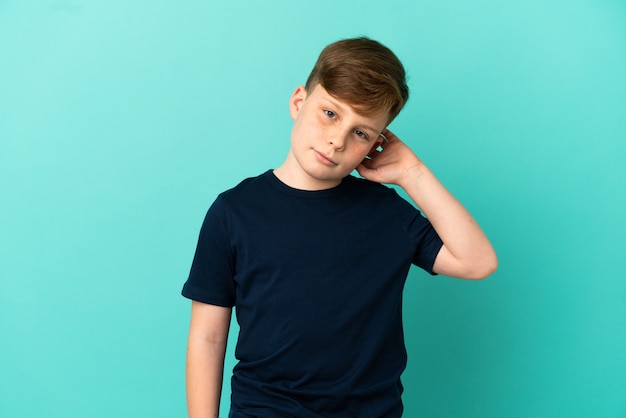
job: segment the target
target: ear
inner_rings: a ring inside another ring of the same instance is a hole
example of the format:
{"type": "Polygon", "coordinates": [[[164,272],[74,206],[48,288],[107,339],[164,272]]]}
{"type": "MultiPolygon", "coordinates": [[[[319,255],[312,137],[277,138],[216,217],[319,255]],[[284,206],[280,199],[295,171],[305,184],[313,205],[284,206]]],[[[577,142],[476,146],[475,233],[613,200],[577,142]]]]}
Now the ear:
{"type": "Polygon", "coordinates": [[[291,96],[289,104],[290,110],[291,119],[295,120],[307,96],[307,92],[304,86],[298,86],[294,92],[291,96]]]}

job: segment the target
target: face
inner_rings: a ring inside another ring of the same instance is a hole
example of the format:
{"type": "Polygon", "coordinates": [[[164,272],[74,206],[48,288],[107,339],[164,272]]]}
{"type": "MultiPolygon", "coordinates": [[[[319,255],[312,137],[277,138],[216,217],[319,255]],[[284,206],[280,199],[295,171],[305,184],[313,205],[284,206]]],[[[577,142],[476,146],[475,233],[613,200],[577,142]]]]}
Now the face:
{"type": "Polygon", "coordinates": [[[386,112],[371,116],[359,115],[352,107],[329,94],[321,85],[317,85],[308,93],[302,86],[295,90],[290,100],[290,111],[294,124],[292,131],[290,154],[281,169],[284,178],[290,186],[307,190],[318,190],[330,188],[339,184],[344,177],[351,173],[368,154],[382,142],[379,134],[385,129],[388,116],[386,112]]]}

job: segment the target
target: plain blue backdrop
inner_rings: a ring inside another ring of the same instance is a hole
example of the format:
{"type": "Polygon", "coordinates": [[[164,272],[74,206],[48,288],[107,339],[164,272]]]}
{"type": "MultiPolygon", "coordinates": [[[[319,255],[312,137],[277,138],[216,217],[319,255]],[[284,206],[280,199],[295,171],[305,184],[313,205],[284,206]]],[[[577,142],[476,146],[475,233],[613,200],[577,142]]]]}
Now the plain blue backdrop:
{"type": "MultiPolygon", "coordinates": [[[[406,288],[405,315],[409,365],[404,377],[406,416],[443,418],[626,417],[626,256],[626,195],[626,4],[621,0],[553,1],[413,1],[274,2],[43,0],[39,2],[0,0],[0,416],[10,418],[55,417],[179,417],[185,415],[184,362],[190,302],[181,297],[203,215],[218,193],[283,161],[289,146],[288,97],[304,81],[322,47],[340,38],[368,35],[390,46],[405,63],[413,96],[391,128],[411,146],[476,217],[495,244],[501,261],[499,271],[484,282],[470,283],[412,271],[406,288]]],[[[233,327],[227,369],[234,365],[232,354],[237,329],[233,327]]],[[[228,407],[228,379],[223,408],[228,407]]]]}

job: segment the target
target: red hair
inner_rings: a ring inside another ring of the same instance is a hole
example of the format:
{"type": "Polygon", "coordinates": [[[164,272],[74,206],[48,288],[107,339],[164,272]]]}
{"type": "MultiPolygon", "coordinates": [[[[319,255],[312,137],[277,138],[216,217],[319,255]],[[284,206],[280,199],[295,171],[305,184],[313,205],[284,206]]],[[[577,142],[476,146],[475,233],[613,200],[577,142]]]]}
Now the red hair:
{"type": "Polygon", "coordinates": [[[318,83],[331,95],[347,103],[360,113],[367,115],[375,114],[385,110],[388,114],[390,122],[398,115],[409,97],[409,91],[406,81],[406,75],[404,67],[397,57],[390,49],[376,41],[364,37],[342,40],[329,45],[323,49],[304,87],[310,92],[318,83]]]}

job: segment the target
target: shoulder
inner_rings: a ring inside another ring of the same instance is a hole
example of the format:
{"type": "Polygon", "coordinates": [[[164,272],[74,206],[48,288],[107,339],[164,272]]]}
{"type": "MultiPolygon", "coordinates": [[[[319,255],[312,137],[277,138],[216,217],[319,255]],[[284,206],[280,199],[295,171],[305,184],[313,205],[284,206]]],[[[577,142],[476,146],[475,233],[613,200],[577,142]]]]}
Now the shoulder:
{"type": "Polygon", "coordinates": [[[345,178],[343,184],[346,190],[351,191],[362,193],[367,193],[373,195],[384,195],[395,194],[395,190],[390,187],[383,184],[374,182],[363,178],[357,177],[350,175],[345,178]]]}
{"type": "Polygon", "coordinates": [[[217,200],[228,201],[237,201],[241,199],[248,199],[255,196],[259,196],[265,193],[268,186],[268,183],[266,179],[268,172],[266,172],[257,176],[246,178],[235,186],[219,194],[217,200]]]}
{"type": "Polygon", "coordinates": [[[210,205],[206,214],[205,223],[212,219],[217,219],[222,220],[228,217],[234,208],[242,207],[246,207],[246,202],[254,201],[259,196],[264,194],[262,185],[263,181],[261,180],[265,173],[258,176],[246,178],[238,183],[237,185],[218,194],[210,205]]]}
{"type": "Polygon", "coordinates": [[[401,195],[404,191],[399,191],[393,187],[378,183],[365,179],[350,176],[348,180],[349,185],[347,194],[350,195],[351,202],[359,202],[362,206],[367,207],[370,213],[385,217],[390,222],[392,220],[401,224],[403,229],[409,229],[412,224],[417,220],[418,223],[427,223],[425,218],[418,207],[401,195]]]}
{"type": "Polygon", "coordinates": [[[352,176],[348,176],[344,181],[346,194],[350,194],[352,198],[372,202],[384,202],[398,204],[409,203],[399,195],[395,189],[389,186],[362,178],[352,176]]]}

